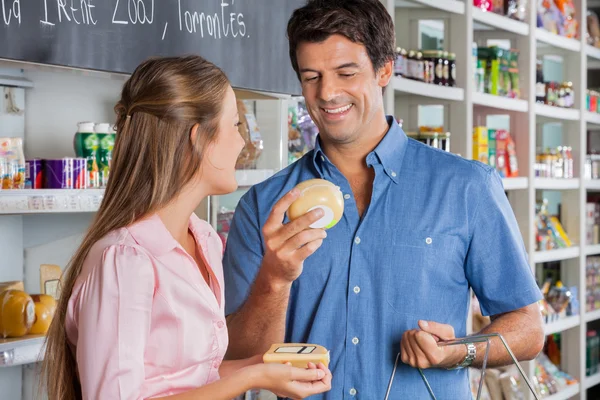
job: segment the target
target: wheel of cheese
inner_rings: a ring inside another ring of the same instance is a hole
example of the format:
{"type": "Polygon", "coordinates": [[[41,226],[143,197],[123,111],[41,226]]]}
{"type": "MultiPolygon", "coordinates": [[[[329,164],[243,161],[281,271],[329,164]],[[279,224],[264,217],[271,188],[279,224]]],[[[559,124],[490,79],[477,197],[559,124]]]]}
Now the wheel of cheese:
{"type": "Polygon", "coordinates": [[[31,328],[35,319],[35,307],[32,299],[26,292],[15,290],[8,290],[0,293],[0,336],[5,338],[8,337],[20,337],[26,335],[31,328]]]}
{"type": "Polygon", "coordinates": [[[31,334],[46,334],[50,326],[52,320],[53,314],[52,310],[46,304],[39,302],[35,302],[35,321],[29,332],[31,334]]]}
{"type": "Polygon", "coordinates": [[[311,228],[329,229],[336,225],[340,220],[344,211],[344,201],[342,193],[338,187],[329,181],[321,179],[312,179],[300,183],[296,187],[301,193],[299,198],[292,204],[288,210],[288,218],[292,221],[313,210],[319,208],[324,211],[324,216],[319,220],[310,225],[311,228]]]}
{"type": "Polygon", "coordinates": [[[41,303],[47,306],[50,311],[52,316],[53,316],[56,310],[57,305],[56,300],[52,296],[45,294],[34,294],[30,295],[34,302],[35,303],[41,303]]]}

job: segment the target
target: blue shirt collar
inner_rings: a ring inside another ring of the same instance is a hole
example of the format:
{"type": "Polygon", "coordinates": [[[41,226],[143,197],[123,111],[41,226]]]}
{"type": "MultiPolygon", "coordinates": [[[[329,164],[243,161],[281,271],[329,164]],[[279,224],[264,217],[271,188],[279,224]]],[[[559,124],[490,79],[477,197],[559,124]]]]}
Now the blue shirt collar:
{"type": "MultiPolygon", "coordinates": [[[[399,176],[405,152],[408,139],[406,135],[397,123],[393,116],[387,116],[387,121],[390,128],[384,137],[373,151],[367,155],[366,161],[368,166],[381,164],[386,174],[393,182],[398,183],[399,176]]],[[[313,164],[320,175],[323,176],[323,168],[325,163],[331,164],[321,147],[319,138],[317,138],[313,155],[313,164]]]]}

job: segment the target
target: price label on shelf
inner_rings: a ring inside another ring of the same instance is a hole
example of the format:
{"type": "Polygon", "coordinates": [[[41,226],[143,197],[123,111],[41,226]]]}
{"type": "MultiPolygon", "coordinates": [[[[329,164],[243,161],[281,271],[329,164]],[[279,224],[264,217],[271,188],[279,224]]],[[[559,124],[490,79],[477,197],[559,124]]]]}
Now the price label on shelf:
{"type": "Polygon", "coordinates": [[[43,196],[30,196],[29,199],[28,204],[30,212],[31,211],[37,211],[44,210],[44,200],[43,196]]]}
{"type": "Polygon", "coordinates": [[[98,195],[93,195],[95,196],[91,196],[92,209],[94,210],[98,210],[102,201],[102,196],[98,195]]]}
{"type": "Polygon", "coordinates": [[[68,210],[73,211],[81,211],[80,198],[78,195],[68,196],[68,202],[67,206],[68,210]]]}
{"type": "Polygon", "coordinates": [[[59,204],[57,200],[56,196],[48,195],[44,197],[44,201],[45,209],[54,211],[59,210],[59,204]]]}

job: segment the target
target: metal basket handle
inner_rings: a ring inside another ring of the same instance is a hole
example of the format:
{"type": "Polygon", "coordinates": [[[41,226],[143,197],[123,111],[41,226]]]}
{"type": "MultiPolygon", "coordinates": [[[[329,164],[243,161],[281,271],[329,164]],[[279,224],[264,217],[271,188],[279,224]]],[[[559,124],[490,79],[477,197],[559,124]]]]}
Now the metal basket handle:
{"type": "MultiPolygon", "coordinates": [[[[476,335],[464,338],[459,338],[447,341],[440,341],[437,345],[442,346],[462,345],[470,343],[486,343],[486,349],[481,370],[481,376],[478,389],[477,400],[480,400],[489,353],[490,343],[490,338],[497,338],[501,341],[526,384],[536,400],[540,400],[540,399],[521,366],[508,345],[502,335],[497,333],[491,333],[489,334],[484,334],[476,335]]],[[[398,352],[386,394],[385,400],[388,400],[391,389],[400,358],[400,354],[398,352]]],[[[419,368],[419,372],[423,380],[432,399],[437,400],[437,399],[423,371],[419,368]]]]}

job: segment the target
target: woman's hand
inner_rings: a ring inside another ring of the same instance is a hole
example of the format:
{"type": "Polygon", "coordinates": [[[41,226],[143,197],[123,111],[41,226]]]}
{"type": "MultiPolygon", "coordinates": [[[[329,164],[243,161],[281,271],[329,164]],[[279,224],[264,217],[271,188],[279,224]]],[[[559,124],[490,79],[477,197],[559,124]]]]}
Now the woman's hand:
{"type": "Polygon", "coordinates": [[[318,366],[310,363],[308,369],[295,368],[288,364],[258,364],[246,368],[252,369],[253,380],[253,387],[268,390],[281,397],[285,397],[293,399],[303,399],[312,395],[325,392],[331,389],[332,374],[321,362],[318,366]]]}

